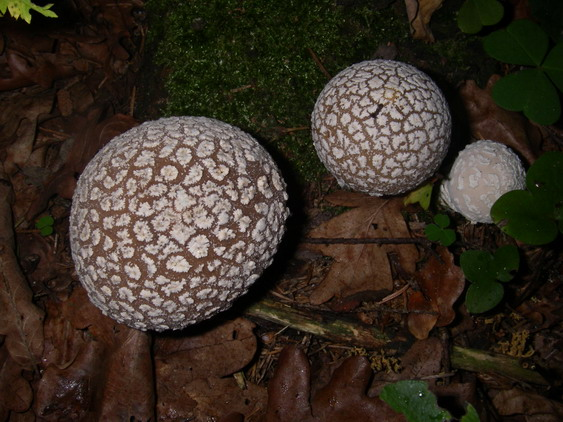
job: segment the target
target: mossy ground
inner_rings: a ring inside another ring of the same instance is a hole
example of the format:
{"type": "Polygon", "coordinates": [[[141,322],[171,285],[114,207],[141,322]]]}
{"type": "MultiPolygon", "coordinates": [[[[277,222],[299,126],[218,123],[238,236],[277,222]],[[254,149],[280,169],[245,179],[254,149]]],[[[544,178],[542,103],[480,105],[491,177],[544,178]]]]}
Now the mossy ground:
{"type": "MultiPolygon", "coordinates": [[[[148,4],[149,28],[148,49],[152,60],[164,70],[165,101],[154,117],[165,115],[203,115],[219,119],[237,126],[253,135],[270,150],[293,179],[303,182],[317,179],[325,170],[314,152],[309,128],[311,111],[318,95],[328,80],[327,73],[332,76],[353,63],[376,57],[378,48],[392,43],[396,51],[396,58],[417,65],[437,79],[439,84],[451,86],[481,66],[472,57],[477,50],[471,45],[475,40],[461,34],[455,23],[455,14],[462,0],[450,1],[448,7],[436,13],[439,42],[429,45],[410,39],[408,19],[402,1],[384,0],[375,1],[351,0],[337,2],[330,0],[243,1],[239,0],[190,1],[164,0],[149,0],[148,4]]],[[[157,85],[156,81],[149,81],[148,85],[157,85]]]]}

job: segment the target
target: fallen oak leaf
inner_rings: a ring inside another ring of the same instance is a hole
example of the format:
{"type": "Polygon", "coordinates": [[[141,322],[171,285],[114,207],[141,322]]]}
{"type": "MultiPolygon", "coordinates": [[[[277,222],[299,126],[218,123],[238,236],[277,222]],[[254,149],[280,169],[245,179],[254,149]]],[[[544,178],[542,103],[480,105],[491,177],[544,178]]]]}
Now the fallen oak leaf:
{"type": "Polygon", "coordinates": [[[534,162],[537,157],[542,135],[539,129],[533,125],[520,113],[503,109],[495,103],[491,95],[492,87],[500,79],[500,75],[493,75],[489,79],[484,89],[479,88],[475,81],[469,80],[462,83],[459,88],[460,95],[468,115],[470,129],[473,137],[477,139],[488,139],[503,143],[516,151],[530,164],[534,162]]]}
{"type": "Polygon", "coordinates": [[[441,7],[443,0],[405,0],[405,4],[411,28],[411,33],[414,39],[419,39],[431,43],[435,41],[435,39],[429,26],[432,15],[435,11],[441,7]]]}
{"type": "Polygon", "coordinates": [[[384,297],[393,290],[393,279],[387,253],[396,253],[400,264],[407,273],[415,272],[415,263],[418,258],[418,249],[412,244],[387,244],[361,243],[362,239],[377,238],[410,238],[410,232],[400,212],[403,206],[401,198],[384,199],[346,191],[338,191],[324,198],[329,202],[337,206],[353,207],[345,212],[320,225],[309,233],[309,238],[327,238],[352,240],[351,243],[308,244],[307,248],[331,257],[334,261],[324,279],[313,291],[309,299],[312,304],[325,303],[334,297],[345,298],[364,292],[374,292],[380,297],[384,297]]]}
{"type": "Polygon", "coordinates": [[[0,314],[0,335],[6,336],[4,344],[13,360],[23,368],[30,370],[35,369],[41,357],[44,345],[43,326],[44,312],[33,303],[33,294],[21,270],[14,250],[15,246],[13,227],[11,203],[13,199],[13,192],[2,164],[0,166],[0,309],[4,310],[0,314]]]}
{"type": "Polygon", "coordinates": [[[465,285],[465,278],[462,270],[453,263],[453,254],[445,247],[439,246],[437,250],[438,256],[431,255],[415,276],[420,288],[420,292],[413,292],[409,297],[407,306],[409,311],[423,311],[421,312],[410,312],[407,319],[409,330],[417,339],[424,339],[435,325],[439,327],[449,325],[455,317],[455,312],[453,305],[462,293],[465,285]],[[433,313],[423,313],[429,310],[433,313]]]}
{"type": "Polygon", "coordinates": [[[36,414],[44,420],[154,420],[155,397],[150,335],[117,323],[105,315],[89,301],[86,291],[78,284],[68,299],[61,301],[49,300],[46,304],[48,318],[45,325],[45,352],[42,361],[43,373],[36,386],[36,394],[33,407],[36,414]]]}
{"type": "Polygon", "coordinates": [[[247,319],[239,318],[210,327],[208,323],[170,335],[162,334],[156,336],[153,349],[158,400],[157,411],[159,418],[188,418],[198,415],[202,416],[198,420],[214,417],[233,411],[247,415],[253,412],[258,404],[265,401],[265,393],[260,387],[247,383],[246,390],[241,390],[230,375],[237,372],[250,363],[256,353],[257,341],[253,330],[255,325],[247,319]]]}
{"type": "Polygon", "coordinates": [[[25,412],[31,405],[33,397],[33,391],[28,381],[22,375],[22,369],[11,357],[8,352],[6,347],[0,347],[0,420],[8,420],[7,415],[10,411],[18,413],[25,412]]]}
{"type": "Polygon", "coordinates": [[[373,373],[366,357],[356,356],[347,359],[336,369],[327,385],[318,390],[314,397],[310,399],[310,382],[311,368],[305,353],[296,346],[288,346],[282,350],[278,360],[278,365],[268,386],[268,405],[265,422],[340,422],[367,421],[405,422],[404,417],[396,413],[386,404],[377,397],[369,397],[366,392],[373,373]]]}

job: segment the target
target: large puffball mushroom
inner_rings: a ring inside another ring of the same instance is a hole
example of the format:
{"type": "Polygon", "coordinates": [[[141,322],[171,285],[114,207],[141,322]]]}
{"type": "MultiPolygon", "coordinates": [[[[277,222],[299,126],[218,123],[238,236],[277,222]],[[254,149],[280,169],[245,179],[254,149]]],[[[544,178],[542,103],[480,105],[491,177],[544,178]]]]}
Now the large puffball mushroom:
{"type": "Polygon", "coordinates": [[[282,237],[287,216],[285,184],[272,158],[256,140],[236,127],[206,117],[172,117],[144,123],[111,140],[89,163],[79,179],[73,200],[70,219],[70,242],[77,273],[91,300],[102,312],[119,322],[141,330],[155,330],[180,329],[203,320],[231,306],[232,302],[244,293],[270,263],[282,237]]]}
{"type": "Polygon", "coordinates": [[[341,186],[376,196],[401,194],[415,188],[435,172],[445,156],[450,142],[451,118],[447,103],[441,91],[428,76],[411,65],[391,60],[373,60],[358,63],[346,68],[329,81],[318,97],[312,115],[312,136],[318,156],[341,186]]]}
{"type": "Polygon", "coordinates": [[[447,178],[440,186],[440,200],[453,210],[461,214],[472,223],[493,223],[490,212],[492,206],[500,196],[509,191],[525,188],[525,170],[518,156],[505,145],[491,140],[480,140],[466,146],[457,156],[447,178]]]}

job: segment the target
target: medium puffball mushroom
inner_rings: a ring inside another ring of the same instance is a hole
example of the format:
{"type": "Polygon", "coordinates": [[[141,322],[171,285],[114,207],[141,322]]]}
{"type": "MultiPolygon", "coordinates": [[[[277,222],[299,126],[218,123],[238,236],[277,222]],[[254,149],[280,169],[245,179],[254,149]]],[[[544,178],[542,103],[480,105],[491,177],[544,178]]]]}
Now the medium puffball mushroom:
{"type": "Polygon", "coordinates": [[[428,76],[411,65],[389,60],[372,60],[354,64],[336,75],[324,88],[317,99],[312,116],[312,136],[318,156],[340,185],[375,196],[400,194],[415,188],[435,172],[445,156],[450,142],[451,120],[449,109],[442,92],[428,76]]]}
{"type": "Polygon", "coordinates": [[[440,186],[440,199],[451,209],[461,214],[473,223],[493,223],[490,212],[492,206],[500,196],[509,191],[525,188],[525,171],[519,157],[505,145],[491,140],[481,140],[470,144],[457,155],[448,177],[440,186]]]}
{"type": "Polygon", "coordinates": [[[70,242],[77,273],[91,300],[105,314],[119,322],[141,330],[155,330],[180,329],[203,320],[231,306],[232,302],[244,293],[270,263],[282,236],[287,215],[285,184],[272,158],[256,140],[236,127],[206,117],[172,117],[144,123],[111,140],[89,163],[80,177],[74,196],[70,219],[70,242]]]}

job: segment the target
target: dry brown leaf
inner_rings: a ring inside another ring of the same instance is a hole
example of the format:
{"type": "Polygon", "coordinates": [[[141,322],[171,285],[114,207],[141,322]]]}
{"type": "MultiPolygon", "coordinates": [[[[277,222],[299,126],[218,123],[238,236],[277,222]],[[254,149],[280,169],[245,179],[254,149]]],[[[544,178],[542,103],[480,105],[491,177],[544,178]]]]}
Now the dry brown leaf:
{"type": "Polygon", "coordinates": [[[411,28],[411,33],[414,39],[419,39],[428,42],[434,42],[435,40],[429,25],[433,13],[442,6],[443,0],[405,0],[405,4],[411,28]]]}
{"type": "Polygon", "coordinates": [[[45,325],[45,348],[42,377],[37,384],[34,405],[35,413],[44,420],[148,420],[154,417],[155,396],[150,344],[151,340],[148,334],[116,323],[104,315],[88,300],[86,292],[81,286],[77,286],[70,297],[62,302],[46,302],[48,318],[45,325]]]}
{"type": "Polygon", "coordinates": [[[44,312],[33,303],[33,294],[20,268],[14,251],[15,243],[14,239],[11,204],[13,195],[12,189],[2,166],[0,166],[0,310],[0,335],[6,336],[4,344],[13,360],[23,368],[31,370],[35,368],[41,357],[44,345],[43,328],[44,312]]]}
{"type": "Polygon", "coordinates": [[[345,360],[334,372],[328,384],[319,390],[314,396],[310,399],[310,378],[311,370],[310,365],[303,351],[294,346],[284,348],[278,359],[278,365],[268,387],[268,405],[265,422],[341,422],[370,421],[402,422],[406,420],[403,415],[397,414],[386,404],[377,397],[369,397],[366,393],[370,379],[373,374],[368,360],[364,357],[356,356],[345,360]]]}
{"type": "MultiPolygon", "coordinates": [[[[248,422],[259,420],[263,413],[266,405],[267,397],[266,388],[257,386],[251,383],[247,382],[244,390],[237,384],[233,377],[225,378],[210,377],[206,379],[200,378],[183,386],[184,400],[188,399],[193,400],[196,405],[193,410],[193,420],[198,421],[203,421],[216,420],[221,417],[234,412],[238,415],[239,421],[241,416],[248,422]]],[[[191,420],[182,415],[182,418],[175,420],[191,420]]]]}
{"type": "Polygon", "coordinates": [[[33,397],[33,392],[29,383],[22,375],[22,368],[15,362],[12,359],[8,352],[6,347],[0,347],[0,420],[7,420],[6,415],[11,411],[19,413],[24,412],[30,407],[33,397]]]}
{"type": "Polygon", "coordinates": [[[12,103],[12,107],[7,108],[3,111],[0,123],[0,130],[2,133],[1,143],[8,144],[6,149],[7,155],[4,162],[5,171],[10,175],[27,165],[32,154],[36,137],[37,127],[44,119],[51,110],[54,102],[54,95],[52,91],[38,88],[34,88],[26,92],[13,97],[9,99],[12,103]]]}
{"type": "Polygon", "coordinates": [[[432,314],[410,312],[408,316],[408,326],[411,333],[418,339],[425,339],[434,326],[445,326],[450,324],[455,317],[455,311],[452,306],[462,293],[465,285],[465,280],[462,270],[453,263],[453,255],[444,247],[438,247],[437,251],[440,257],[432,255],[417,273],[416,278],[421,291],[412,293],[409,297],[408,304],[409,311],[432,311],[432,314]]]}
{"type": "Polygon", "coordinates": [[[563,404],[540,395],[529,391],[524,391],[518,388],[500,391],[493,398],[493,404],[499,414],[504,416],[521,415],[525,415],[526,421],[539,422],[557,422],[563,420],[563,404]]]}
{"type": "MultiPolygon", "coordinates": [[[[161,418],[169,418],[171,414],[177,417],[187,418],[195,414],[217,417],[226,414],[228,409],[222,408],[221,412],[208,413],[218,393],[228,397],[233,392],[244,404],[245,400],[241,395],[247,394],[233,387],[234,379],[229,379],[224,382],[221,378],[232,374],[242,369],[253,359],[257,346],[253,323],[243,317],[211,327],[204,325],[172,335],[160,335],[155,339],[154,358],[158,397],[157,411],[161,418]],[[219,389],[216,393],[209,390],[211,383],[219,389]],[[221,385],[229,391],[221,390],[221,385]]],[[[246,405],[236,411],[246,414],[252,406],[246,405]]],[[[258,390],[252,390],[252,394],[258,394],[258,390]]],[[[233,398],[231,406],[237,401],[233,398]]]]}
{"type": "MultiPolygon", "coordinates": [[[[410,273],[414,272],[418,254],[417,248],[411,244],[387,245],[363,244],[344,244],[332,243],[310,245],[306,246],[334,259],[327,275],[310,296],[311,303],[316,304],[325,303],[334,297],[343,298],[364,292],[375,292],[381,297],[393,291],[393,281],[388,254],[393,253],[397,255],[400,264],[405,271],[410,273]]],[[[344,213],[335,217],[309,232],[310,238],[338,238],[353,239],[376,238],[410,238],[410,232],[401,214],[402,198],[383,199],[363,194],[344,191],[339,191],[326,197],[327,201],[337,206],[354,207],[344,213]]]]}
{"type": "Polygon", "coordinates": [[[491,91],[493,86],[501,76],[493,75],[488,81],[485,89],[479,88],[473,80],[466,81],[460,86],[459,91],[468,115],[471,133],[474,138],[492,140],[503,143],[516,151],[530,164],[537,158],[541,140],[541,133],[539,129],[531,124],[521,113],[506,110],[498,106],[491,97],[491,91]]]}

